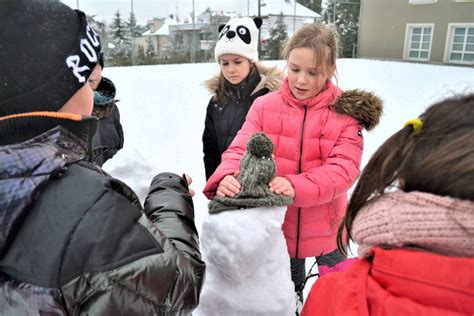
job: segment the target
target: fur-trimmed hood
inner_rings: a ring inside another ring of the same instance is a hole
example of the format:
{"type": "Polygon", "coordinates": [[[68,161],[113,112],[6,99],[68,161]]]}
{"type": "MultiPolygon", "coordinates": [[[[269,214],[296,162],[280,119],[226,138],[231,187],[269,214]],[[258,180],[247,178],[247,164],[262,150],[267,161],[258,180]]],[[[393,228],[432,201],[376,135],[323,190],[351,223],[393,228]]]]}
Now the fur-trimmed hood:
{"type": "MultiPolygon", "coordinates": [[[[253,94],[262,89],[267,88],[271,92],[280,89],[284,76],[283,72],[276,67],[269,67],[265,66],[261,63],[255,63],[256,66],[261,78],[261,80],[252,93],[253,94]]],[[[219,83],[220,71],[204,82],[204,84],[212,95],[218,93],[219,83]]]]}
{"type": "Polygon", "coordinates": [[[345,115],[349,115],[360,121],[364,126],[366,130],[371,130],[378,124],[383,111],[383,101],[372,93],[356,89],[344,91],[333,106],[337,113],[345,115]]]}

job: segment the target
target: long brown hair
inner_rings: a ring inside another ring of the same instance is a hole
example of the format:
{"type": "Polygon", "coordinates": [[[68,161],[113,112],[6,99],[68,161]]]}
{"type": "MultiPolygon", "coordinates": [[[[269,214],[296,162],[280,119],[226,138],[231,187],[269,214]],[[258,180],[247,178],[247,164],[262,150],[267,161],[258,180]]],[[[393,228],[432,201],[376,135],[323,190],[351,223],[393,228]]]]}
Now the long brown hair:
{"type": "Polygon", "coordinates": [[[337,32],[334,26],[315,23],[305,25],[298,29],[292,37],[286,42],[282,51],[282,57],[287,60],[288,60],[291,51],[296,48],[308,48],[312,50],[315,57],[315,65],[317,69],[323,69],[326,71],[334,66],[338,57],[339,37],[337,32]]]}
{"type": "MultiPolygon", "coordinates": [[[[226,80],[221,70],[219,74],[218,86],[214,99],[215,101],[225,100],[226,96],[225,85],[226,80]]],[[[248,75],[247,75],[246,79],[250,77],[250,76],[254,74],[254,72],[258,71],[255,63],[251,63],[251,68],[248,75]]]]}
{"type": "Polygon", "coordinates": [[[337,243],[340,251],[347,254],[345,247],[352,238],[351,234],[352,224],[359,210],[368,203],[372,203],[392,188],[396,187],[406,192],[419,191],[445,196],[474,201],[474,93],[463,96],[452,97],[435,104],[428,108],[420,117],[423,124],[419,133],[414,133],[413,126],[409,125],[400,130],[383,143],[371,158],[362,173],[349,202],[346,214],[338,230],[337,243]]]}

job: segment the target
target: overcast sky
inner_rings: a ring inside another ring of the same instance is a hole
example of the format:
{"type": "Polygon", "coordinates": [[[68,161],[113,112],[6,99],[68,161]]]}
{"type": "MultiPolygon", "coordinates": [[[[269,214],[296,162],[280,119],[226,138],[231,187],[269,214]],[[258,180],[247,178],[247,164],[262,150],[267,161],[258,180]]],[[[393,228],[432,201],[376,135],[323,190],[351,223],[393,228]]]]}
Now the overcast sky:
{"type": "MultiPolygon", "coordinates": [[[[192,0],[133,0],[133,6],[136,17],[140,25],[145,25],[147,21],[154,17],[164,17],[169,15],[178,13],[180,20],[190,16],[192,11],[192,0]]],[[[106,20],[109,24],[118,9],[123,17],[128,18],[131,11],[131,6],[132,0],[60,0],[75,10],[77,6],[88,15],[95,15],[98,20],[106,20]]],[[[208,7],[217,10],[246,10],[248,1],[252,2],[257,0],[194,0],[196,14],[200,14],[208,7]]]]}

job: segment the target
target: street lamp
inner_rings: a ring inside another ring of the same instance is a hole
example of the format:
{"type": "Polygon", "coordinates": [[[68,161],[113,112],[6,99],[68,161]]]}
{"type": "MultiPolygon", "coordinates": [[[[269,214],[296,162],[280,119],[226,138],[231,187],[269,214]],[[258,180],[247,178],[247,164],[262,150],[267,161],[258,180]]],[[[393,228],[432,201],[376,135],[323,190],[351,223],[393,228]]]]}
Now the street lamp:
{"type": "Polygon", "coordinates": [[[131,53],[132,57],[132,65],[135,65],[136,63],[135,44],[135,39],[134,35],[135,23],[136,20],[134,15],[133,0],[131,0],[131,35],[132,44],[131,42],[132,49],[131,53]]]}
{"type": "Polygon", "coordinates": [[[195,43],[195,13],[194,0],[192,0],[192,33],[191,52],[191,63],[195,63],[195,50],[196,52],[195,43]]]}
{"type": "Polygon", "coordinates": [[[297,32],[296,31],[296,10],[297,2],[298,1],[294,0],[294,14],[293,29],[293,33],[297,32]]]}
{"type": "MultiPolygon", "coordinates": [[[[261,33],[259,30],[258,35],[258,56],[262,55],[261,54],[261,33]]],[[[258,0],[258,16],[261,20],[261,0],[258,0]]]]}

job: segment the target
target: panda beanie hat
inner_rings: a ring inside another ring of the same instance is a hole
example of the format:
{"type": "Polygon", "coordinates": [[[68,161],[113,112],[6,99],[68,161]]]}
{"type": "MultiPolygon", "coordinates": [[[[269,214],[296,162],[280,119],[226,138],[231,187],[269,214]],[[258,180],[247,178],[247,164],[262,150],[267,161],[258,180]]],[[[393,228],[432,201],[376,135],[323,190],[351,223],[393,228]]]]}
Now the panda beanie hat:
{"type": "Polygon", "coordinates": [[[258,35],[259,29],[262,24],[262,20],[258,17],[254,18],[245,17],[243,18],[235,18],[230,20],[225,24],[219,25],[219,36],[215,48],[215,57],[217,62],[219,63],[219,56],[226,54],[232,54],[242,56],[248,59],[253,63],[257,63],[259,59],[258,56],[258,35]]]}
{"type": "Polygon", "coordinates": [[[85,14],[80,11],[72,9],[58,1],[48,0],[1,0],[0,5],[0,117],[13,114],[40,111],[57,111],[84,85],[95,66],[100,60],[101,50],[100,39],[91,27],[87,25],[85,14]]]}
{"type": "Polygon", "coordinates": [[[274,147],[272,142],[262,131],[253,135],[247,144],[247,151],[240,162],[240,173],[238,180],[241,185],[241,191],[234,197],[215,197],[209,204],[209,213],[216,213],[227,210],[243,209],[248,208],[262,207],[285,206],[291,204],[293,200],[290,196],[278,195],[270,191],[269,187],[269,183],[276,174],[276,168],[275,163],[272,157],[274,147]]]}

